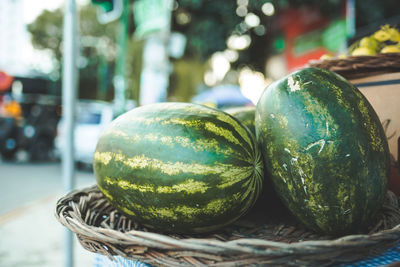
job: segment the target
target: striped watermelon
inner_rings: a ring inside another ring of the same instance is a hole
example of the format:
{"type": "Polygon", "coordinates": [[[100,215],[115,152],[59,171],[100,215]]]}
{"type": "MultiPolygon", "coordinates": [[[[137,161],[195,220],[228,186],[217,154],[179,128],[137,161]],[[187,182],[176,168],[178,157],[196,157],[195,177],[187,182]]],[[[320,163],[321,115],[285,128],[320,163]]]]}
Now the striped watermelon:
{"type": "MultiPolygon", "coordinates": [[[[265,171],[265,175],[263,183],[263,189],[257,202],[255,205],[255,209],[258,210],[262,209],[262,210],[266,211],[271,215],[275,215],[279,213],[283,213],[287,211],[274,190],[271,182],[265,171]]],[[[226,112],[237,118],[244,125],[249,128],[252,133],[256,136],[255,129],[255,114],[256,106],[243,106],[241,107],[234,107],[223,109],[226,112]]]]}
{"type": "Polygon", "coordinates": [[[263,163],[253,135],[236,119],[225,112],[200,105],[184,103],[159,103],[136,108],[118,117],[102,135],[98,142],[94,157],[94,170],[99,189],[114,206],[146,227],[162,231],[185,233],[199,233],[212,231],[231,223],[244,214],[255,202],[262,187],[263,163]]]}
{"type": "Polygon", "coordinates": [[[244,125],[249,128],[249,129],[254,135],[255,137],[255,106],[244,106],[240,107],[233,107],[222,110],[230,114],[235,117],[244,125]]]}
{"type": "Polygon", "coordinates": [[[333,235],[356,232],[366,227],[382,204],[387,189],[390,161],[387,141],[381,124],[374,110],[359,90],[339,75],[329,71],[315,68],[308,68],[293,73],[271,84],[263,93],[256,107],[256,133],[264,158],[267,175],[272,179],[275,189],[285,204],[296,217],[312,230],[333,235]]]}

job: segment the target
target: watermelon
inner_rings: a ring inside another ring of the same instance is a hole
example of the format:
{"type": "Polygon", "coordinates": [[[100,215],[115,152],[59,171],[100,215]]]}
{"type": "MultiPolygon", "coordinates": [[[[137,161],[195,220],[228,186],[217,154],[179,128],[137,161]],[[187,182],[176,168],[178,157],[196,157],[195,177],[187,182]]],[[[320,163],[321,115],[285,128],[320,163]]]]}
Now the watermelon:
{"type": "MultiPolygon", "coordinates": [[[[274,190],[271,182],[265,171],[264,173],[263,189],[258,200],[255,205],[254,209],[258,210],[262,209],[267,211],[269,215],[274,216],[278,214],[287,213],[287,211],[274,190]]],[[[244,125],[255,135],[255,114],[256,106],[242,106],[240,107],[232,107],[224,109],[223,110],[228,113],[237,118],[244,125]]]]}
{"type": "Polygon", "coordinates": [[[158,103],[133,109],[114,120],[101,136],[98,142],[94,156],[94,171],[99,189],[114,207],[143,225],[154,230],[181,233],[200,233],[209,232],[230,224],[247,212],[253,205],[262,189],[263,163],[255,138],[238,120],[225,112],[197,104],[181,103],[158,103]]]}
{"type": "Polygon", "coordinates": [[[263,154],[267,176],[271,178],[276,192],[294,216],[310,229],[325,234],[337,235],[356,232],[367,227],[382,204],[387,188],[390,164],[388,145],[383,128],[373,108],[357,88],[340,76],[332,72],[316,68],[305,68],[289,75],[269,85],[263,93],[256,107],[256,135],[263,154]]]}
{"type": "Polygon", "coordinates": [[[230,114],[235,117],[244,125],[249,128],[249,129],[254,135],[255,137],[255,106],[243,106],[239,107],[232,107],[224,109],[222,110],[230,114]]]}

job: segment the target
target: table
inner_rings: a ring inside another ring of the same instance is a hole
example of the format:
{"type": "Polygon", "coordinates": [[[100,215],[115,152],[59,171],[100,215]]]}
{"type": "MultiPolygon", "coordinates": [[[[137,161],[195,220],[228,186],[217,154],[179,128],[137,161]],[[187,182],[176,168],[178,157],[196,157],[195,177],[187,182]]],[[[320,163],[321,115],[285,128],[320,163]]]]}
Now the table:
{"type": "MultiPolygon", "coordinates": [[[[400,262],[400,241],[395,247],[391,248],[384,252],[376,256],[372,256],[360,261],[338,265],[338,266],[343,267],[351,267],[366,266],[370,267],[381,266],[391,264],[396,262],[400,262]]],[[[107,257],[96,253],[93,266],[96,267],[150,267],[153,266],[145,263],[127,259],[120,256],[114,256],[115,261],[111,260],[107,257]]]]}

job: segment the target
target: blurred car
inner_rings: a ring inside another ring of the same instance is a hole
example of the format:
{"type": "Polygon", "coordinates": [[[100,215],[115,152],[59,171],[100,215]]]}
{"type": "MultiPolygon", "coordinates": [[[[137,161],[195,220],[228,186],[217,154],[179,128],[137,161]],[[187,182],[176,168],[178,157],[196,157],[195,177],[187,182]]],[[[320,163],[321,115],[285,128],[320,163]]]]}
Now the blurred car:
{"type": "MultiPolygon", "coordinates": [[[[113,107],[111,103],[93,100],[80,100],[77,104],[74,134],[74,149],[75,153],[74,158],[76,163],[78,163],[78,167],[83,167],[87,168],[92,166],[93,161],[93,157],[97,142],[101,134],[114,118],[113,113],[113,107]]],[[[57,128],[57,135],[54,141],[55,151],[56,158],[61,158],[62,152],[65,146],[65,125],[63,117],[59,122],[57,128]]]]}
{"type": "Polygon", "coordinates": [[[32,161],[47,161],[53,159],[53,141],[56,133],[56,129],[59,118],[57,111],[61,101],[58,97],[38,94],[23,94],[17,103],[20,107],[22,114],[14,115],[0,113],[0,153],[3,160],[32,161]]]}
{"type": "Polygon", "coordinates": [[[250,99],[249,99],[243,95],[238,85],[224,84],[213,87],[208,90],[202,92],[192,98],[190,102],[201,104],[207,104],[214,107],[219,108],[226,108],[240,106],[253,105],[250,99]]]}

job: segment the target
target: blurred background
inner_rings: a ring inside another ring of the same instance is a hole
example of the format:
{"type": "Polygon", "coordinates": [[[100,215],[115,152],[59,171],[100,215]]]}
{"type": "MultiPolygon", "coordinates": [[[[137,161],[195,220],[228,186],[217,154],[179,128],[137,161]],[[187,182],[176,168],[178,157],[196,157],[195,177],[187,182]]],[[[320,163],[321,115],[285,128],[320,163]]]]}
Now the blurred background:
{"type": "MultiPolygon", "coordinates": [[[[400,3],[396,0],[326,0],[218,0],[76,0],[78,32],[76,36],[78,51],[75,59],[78,72],[75,126],[75,154],[77,187],[95,184],[91,166],[93,154],[100,133],[115,117],[136,106],[165,101],[197,102],[218,108],[235,106],[255,105],[262,91],[269,83],[305,65],[311,60],[327,56],[343,56],[353,42],[378,30],[381,25],[389,24],[396,27],[400,22],[400,3]]],[[[65,129],[62,103],[62,81],[63,59],[63,25],[66,0],[0,0],[0,215],[0,266],[60,266],[63,262],[63,230],[52,214],[57,198],[62,195],[61,160],[65,142],[65,129]]],[[[93,255],[76,245],[76,266],[89,266],[93,255]]]]}

